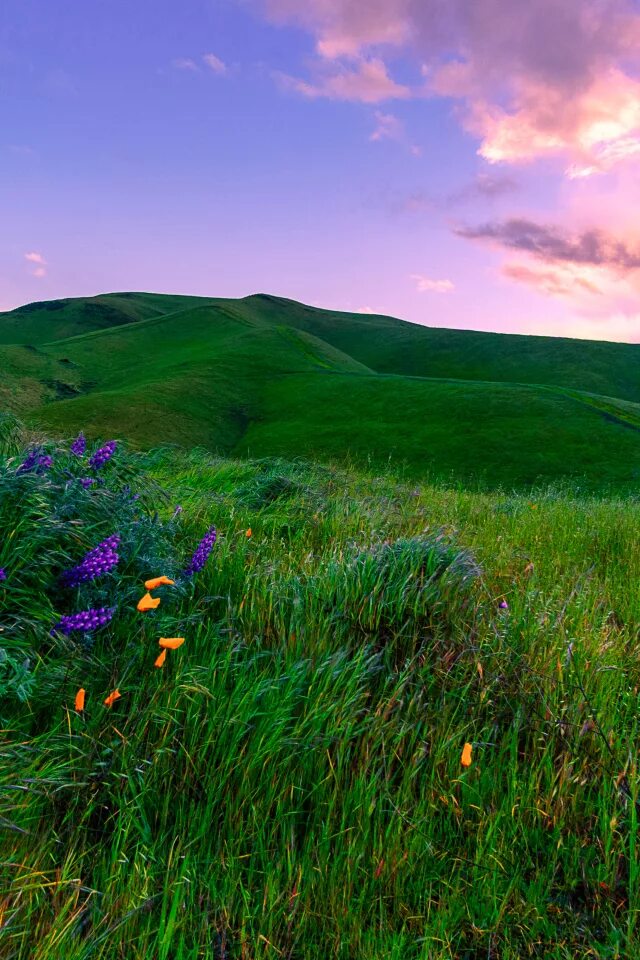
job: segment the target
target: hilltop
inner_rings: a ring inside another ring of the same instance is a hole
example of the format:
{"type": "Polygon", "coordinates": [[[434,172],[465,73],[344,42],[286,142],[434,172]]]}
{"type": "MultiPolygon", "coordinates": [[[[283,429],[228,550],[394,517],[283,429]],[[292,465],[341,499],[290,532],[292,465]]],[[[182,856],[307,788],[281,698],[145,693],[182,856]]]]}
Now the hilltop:
{"type": "Polygon", "coordinates": [[[453,480],[482,486],[522,486],[567,479],[578,480],[588,489],[634,490],[640,479],[640,346],[626,344],[430,328],[387,316],[330,311],[262,293],[236,300],[126,292],[29,304],[0,315],[1,406],[20,415],[32,426],[61,437],[83,428],[88,436],[118,435],[143,448],[166,442],[239,456],[302,456],[327,462],[348,458],[375,466],[392,465],[409,477],[453,480]]]}

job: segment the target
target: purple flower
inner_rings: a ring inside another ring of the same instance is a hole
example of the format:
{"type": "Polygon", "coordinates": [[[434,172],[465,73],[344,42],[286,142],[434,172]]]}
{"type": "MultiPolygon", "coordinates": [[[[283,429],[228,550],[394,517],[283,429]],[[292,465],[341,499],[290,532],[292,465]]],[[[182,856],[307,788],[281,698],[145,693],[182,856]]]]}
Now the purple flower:
{"type": "Polygon", "coordinates": [[[110,621],[115,611],[115,607],[107,608],[102,607],[98,608],[93,608],[73,614],[64,616],[54,625],[51,632],[58,630],[68,636],[73,631],[77,631],[88,632],[96,629],[104,625],[110,621]]]}
{"type": "Polygon", "coordinates": [[[0,568],[0,581],[3,581],[7,579],[5,570],[3,569],[5,568],[0,568]]]}
{"type": "Polygon", "coordinates": [[[92,550],[88,552],[80,563],[71,569],[63,572],[60,579],[63,585],[70,587],[76,586],[81,583],[89,581],[113,569],[119,561],[117,550],[120,540],[120,536],[115,534],[101,542],[92,550]]]}
{"type": "Polygon", "coordinates": [[[174,519],[179,513],[183,512],[183,508],[179,505],[177,505],[174,510],[173,514],[172,515],[172,519],[174,519]]]}
{"type": "Polygon", "coordinates": [[[503,599],[498,606],[503,609],[507,609],[508,608],[508,604],[506,600],[503,599]]]}
{"type": "Polygon", "coordinates": [[[70,449],[71,449],[71,453],[81,457],[84,453],[86,448],[86,439],[82,431],[74,441],[70,449]]]}
{"type": "Polygon", "coordinates": [[[96,483],[96,479],[89,477],[79,478],[80,484],[86,489],[93,484],[96,483]]]}
{"type": "Polygon", "coordinates": [[[102,467],[114,454],[117,444],[116,440],[109,441],[95,452],[89,460],[89,467],[96,470],[102,467]]]}
{"type": "Polygon", "coordinates": [[[190,562],[185,570],[185,575],[189,576],[196,572],[201,571],[213,548],[216,538],[216,531],[213,525],[207,532],[200,542],[190,562]]]}
{"type": "Polygon", "coordinates": [[[18,473],[29,472],[35,469],[35,473],[39,473],[44,469],[50,467],[53,463],[51,456],[42,454],[42,447],[37,447],[31,450],[16,472],[18,473]]]}

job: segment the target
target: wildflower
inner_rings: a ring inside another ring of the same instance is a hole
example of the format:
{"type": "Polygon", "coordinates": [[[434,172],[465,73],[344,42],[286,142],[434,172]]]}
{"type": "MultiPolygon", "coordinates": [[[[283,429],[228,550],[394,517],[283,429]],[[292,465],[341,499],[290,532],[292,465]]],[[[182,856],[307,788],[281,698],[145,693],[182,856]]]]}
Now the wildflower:
{"type": "Polygon", "coordinates": [[[84,454],[86,447],[86,439],[82,431],[74,441],[70,449],[73,454],[77,456],[81,456],[84,454]]]}
{"type": "Polygon", "coordinates": [[[163,576],[158,577],[147,580],[144,584],[145,588],[149,591],[154,589],[160,585],[165,584],[171,585],[175,583],[175,581],[163,575],[163,576]]]}
{"type": "Polygon", "coordinates": [[[52,466],[53,462],[51,456],[43,454],[41,447],[36,447],[29,453],[18,469],[17,473],[29,472],[33,470],[37,473],[52,466]]]}
{"type": "Polygon", "coordinates": [[[158,668],[162,667],[165,661],[166,657],[167,650],[164,648],[154,662],[154,666],[158,668]]]}
{"type": "Polygon", "coordinates": [[[500,602],[499,607],[502,609],[508,609],[508,604],[506,600],[504,599],[500,602]]]}
{"type": "Polygon", "coordinates": [[[103,626],[111,620],[115,611],[115,607],[109,608],[101,607],[79,612],[74,614],[62,616],[60,620],[54,625],[53,630],[58,630],[68,636],[73,631],[77,631],[88,632],[103,626]]]}
{"type": "Polygon", "coordinates": [[[116,440],[109,441],[95,452],[89,460],[89,466],[95,470],[100,469],[114,454],[117,444],[116,440]]]}
{"type": "Polygon", "coordinates": [[[470,766],[471,764],[472,745],[468,742],[464,744],[461,759],[461,764],[466,767],[470,766]]]}
{"type": "Polygon", "coordinates": [[[185,574],[188,576],[202,569],[211,552],[216,539],[216,529],[212,525],[200,542],[190,562],[185,570],[185,574]]]}
{"type": "Polygon", "coordinates": [[[121,697],[120,691],[116,688],[112,693],[108,695],[104,702],[105,706],[111,707],[115,700],[121,697]]]}
{"type": "Polygon", "coordinates": [[[81,713],[84,709],[85,703],[85,688],[80,688],[77,693],[75,699],[75,710],[81,713]]]}
{"type": "Polygon", "coordinates": [[[0,568],[0,581],[3,581],[7,579],[5,570],[3,569],[5,568],[0,568]]]}
{"type": "Polygon", "coordinates": [[[97,482],[95,478],[86,477],[84,478],[79,478],[80,484],[86,489],[93,484],[97,482]]]}
{"type": "Polygon", "coordinates": [[[174,511],[172,515],[172,519],[174,519],[179,513],[183,512],[183,510],[182,506],[178,505],[177,505],[174,510],[174,511]]]}
{"type": "Polygon", "coordinates": [[[101,542],[92,550],[88,552],[80,564],[62,574],[61,581],[65,586],[72,587],[84,582],[95,579],[96,577],[113,569],[119,561],[119,557],[116,551],[121,537],[115,534],[101,542]]]}
{"type": "Polygon", "coordinates": [[[137,610],[141,612],[145,612],[149,610],[157,608],[161,602],[160,598],[152,598],[148,591],[140,600],[137,605],[137,610]]]}
{"type": "Polygon", "coordinates": [[[249,528],[246,530],[246,534],[245,534],[247,538],[250,538],[252,534],[252,532],[251,528],[249,528]]]}
{"type": "Polygon", "coordinates": [[[159,644],[162,648],[175,650],[183,644],[185,639],[184,637],[167,638],[161,637],[159,640],[159,644]]]}

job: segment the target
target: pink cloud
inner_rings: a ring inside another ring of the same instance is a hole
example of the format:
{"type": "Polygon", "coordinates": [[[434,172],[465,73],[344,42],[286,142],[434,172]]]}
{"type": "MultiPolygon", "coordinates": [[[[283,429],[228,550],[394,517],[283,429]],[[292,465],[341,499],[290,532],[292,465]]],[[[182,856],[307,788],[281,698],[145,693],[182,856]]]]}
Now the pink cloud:
{"type": "Polygon", "coordinates": [[[410,278],[417,281],[417,292],[425,292],[430,291],[440,293],[447,293],[454,289],[454,285],[449,279],[439,280],[430,279],[420,274],[411,274],[410,278]]]}
{"type": "Polygon", "coordinates": [[[293,90],[310,98],[326,97],[330,99],[370,103],[377,103],[383,100],[398,98],[407,98],[411,96],[410,89],[397,83],[388,75],[386,66],[379,58],[361,59],[355,68],[339,65],[329,73],[325,71],[325,76],[319,76],[315,83],[309,83],[274,70],[273,75],[283,88],[293,90]]]}
{"type": "Polygon", "coordinates": [[[213,53],[208,53],[203,55],[202,59],[210,69],[219,74],[223,74],[227,72],[227,68],[224,62],[213,53]]]}
{"type": "MultiPolygon", "coordinates": [[[[255,4],[277,23],[295,23],[310,31],[316,40],[316,52],[326,61],[362,58],[373,47],[403,48],[422,61],[423,84],[409,92],[413,97],[436,96],[459,100],[455,111],[464,127],[480,140],[479,154],[491,162],[522,163],[551,155],[565,161],[568,178],[586,177],[637,157],[640,152],[640,83],[628,70],[640,55],[640,13],[629,0],[533,0],[523,5],[504,0],[381,0],[307,0],[254,0],[255,4]]],[[[356,82],[357,72],[349,76],[338,72],[335,85],[295,81],[299,90],[309,96],[329,96],[373,102],[401,94],[390,83],[384,61],[375,59],[378,80],[376,96],[347,92],[356,82]]]]}
{"type": "Polygon", "coordinates": [[[541,270],[517,263],[507,263],[502,266],[501,272],[504,276],[517,282],[526,284],[542,292],[555,296],[569,296],[579,292],[586,291],[592,294],[601,294],[601,290],[590,280],[585,277],[573,274],[569,270],[555,269],[541,270]]]}
{"type": "Polygon", "coordinates": [[[377,109],[374,115],[377,123],[375,128],[368,139],[371,141],[379,141],[385,139],[393,140],[406,145],[410,152],[415,156],[421,156],[422,152],[421,148],[417,145],[408,143],[404,122],[392,114],[385,113],[377,109]]]}
{"type": "Polygon", "coordinates": [[[35,250],[24,254],[24,258],[28,263],[35,264],[35,268],[31,271],[32,275],[37,278],[43,278],[47,273],[46,266],[47,262],[43,255],[35,250]]]}

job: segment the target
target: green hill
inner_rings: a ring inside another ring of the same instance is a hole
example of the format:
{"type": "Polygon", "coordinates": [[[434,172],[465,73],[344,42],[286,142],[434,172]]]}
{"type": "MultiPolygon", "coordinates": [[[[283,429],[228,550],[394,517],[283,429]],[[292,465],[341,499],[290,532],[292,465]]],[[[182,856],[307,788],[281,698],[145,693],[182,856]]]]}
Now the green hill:
{"type": "Polygon", "coordinates": [[[568,478],[579,479],[589,489],[635,490],[640,478],[640,349],[637,345],[428,328],[389,317],[320,310],[287,299],[260,294],[238,300],[139,293],[121,293],[32,304],[0,315],[0,407],[17,413],[33,426],[61,436],[82,429],[90,436],[117,435],[145,448],[165,442],[251,456],[306,456],[324,461],[348,458],[378,466],[388,462],[415,478],[428,476],[487,486],[522,486],[568,478]]]}

